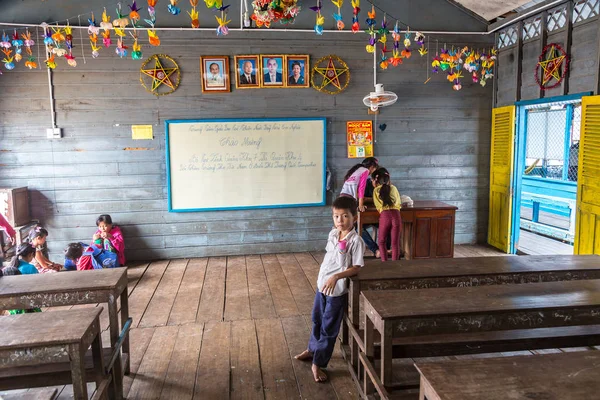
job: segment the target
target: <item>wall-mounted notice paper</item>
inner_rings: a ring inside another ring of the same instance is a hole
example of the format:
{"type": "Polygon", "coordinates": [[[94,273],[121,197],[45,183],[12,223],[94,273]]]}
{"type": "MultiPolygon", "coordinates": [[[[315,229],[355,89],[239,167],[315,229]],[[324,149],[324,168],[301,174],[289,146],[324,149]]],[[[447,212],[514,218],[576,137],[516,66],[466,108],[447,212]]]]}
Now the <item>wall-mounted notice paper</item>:
{"type": "Polygon", "coordinates": [[[152,140],[153,138],[153,130],[152,125],[133,125],[131,126],[132,132],[132,139],[135,140],[152,140]]]}

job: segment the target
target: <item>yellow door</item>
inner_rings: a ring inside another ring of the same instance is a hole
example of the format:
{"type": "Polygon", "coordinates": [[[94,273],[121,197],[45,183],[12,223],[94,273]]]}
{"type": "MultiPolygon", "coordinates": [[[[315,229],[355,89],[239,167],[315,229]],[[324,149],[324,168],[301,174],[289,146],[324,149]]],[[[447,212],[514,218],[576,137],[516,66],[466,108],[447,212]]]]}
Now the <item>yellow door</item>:
{"type": "Polygon", "coordinates": [[[580,136],[578,170],[578,179],[574,254],[600,254],[600,96],[582,97],[582,112],[580,136]]]}
{"type": "Polygon", "coordinates": [[[488,225],[488,243],[493,246],[508,253],[510,249],[512,202],[512,180],[515,126],[515,105],[492,109],[492,126],[490,172],[489,220],[488,225]]]}

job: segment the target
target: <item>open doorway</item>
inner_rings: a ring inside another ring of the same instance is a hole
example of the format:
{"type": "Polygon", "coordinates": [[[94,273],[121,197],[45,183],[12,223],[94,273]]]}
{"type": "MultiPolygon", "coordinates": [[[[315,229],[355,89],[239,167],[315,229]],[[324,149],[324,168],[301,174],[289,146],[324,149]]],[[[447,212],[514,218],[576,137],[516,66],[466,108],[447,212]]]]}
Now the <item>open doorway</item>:
{"type": "Polygon", "coordinates": [[[573,247],[575,236],[575,225],[581,110],[581,96],[569,97],[518,103],[519,120],[517,132],[517,146],[514,181],[515,185],[513,216],[512,252],[522,254],[573,254],[573,247]]]}

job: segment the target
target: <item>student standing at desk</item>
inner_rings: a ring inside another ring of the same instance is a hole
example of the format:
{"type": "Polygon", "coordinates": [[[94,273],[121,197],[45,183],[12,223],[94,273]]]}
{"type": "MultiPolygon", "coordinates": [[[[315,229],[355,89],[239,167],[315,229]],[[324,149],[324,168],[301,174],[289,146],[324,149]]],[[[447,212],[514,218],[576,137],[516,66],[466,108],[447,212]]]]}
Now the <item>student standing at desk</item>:
{"type": "MultiPolygon", "coordinates": [[[[358,211],[361,212],[365,211],[366,207],[364,204],[367,199],[372,202],[373,187],[370,178],[370,174],[378,168],[378,160],[373,157],[366,157],[361,163],[354,166],[346,173],[343,186],[341,191],[340,196],[347,196],[352,197],[358,201],[358,211]],[[367,186],[370,186],[370,192],[367,192],[367,186]],[[367,197],[368,193],[371,197],[367,197]]],[[[367,246],[373,253],[376,257],[380,257],[378,246],[366,230],[361,230],[360,233],[367,246]]]]}

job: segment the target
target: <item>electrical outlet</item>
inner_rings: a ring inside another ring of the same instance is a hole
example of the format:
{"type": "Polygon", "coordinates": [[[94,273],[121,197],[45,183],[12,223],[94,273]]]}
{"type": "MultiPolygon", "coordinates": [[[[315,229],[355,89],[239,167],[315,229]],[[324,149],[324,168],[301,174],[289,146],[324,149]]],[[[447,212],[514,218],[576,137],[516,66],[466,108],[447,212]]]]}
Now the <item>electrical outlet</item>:
{"type": "Polygon", "coordinates": [[[61,138],[62,136],[62,129],[60,128],[48,128],[47,131],[47,138],[53,139],[54,138],[61,138]]]}

